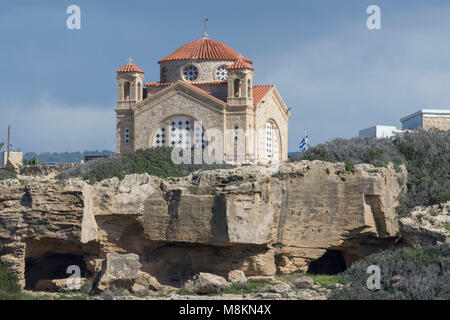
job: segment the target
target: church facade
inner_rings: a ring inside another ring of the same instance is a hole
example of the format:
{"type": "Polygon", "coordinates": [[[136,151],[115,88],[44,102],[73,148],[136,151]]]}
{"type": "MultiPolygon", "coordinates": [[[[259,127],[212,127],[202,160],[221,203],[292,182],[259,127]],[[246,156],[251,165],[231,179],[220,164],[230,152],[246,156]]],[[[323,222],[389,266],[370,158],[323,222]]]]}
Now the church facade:
{"type": "Polygon", "coordinates": [[[164,146],[208,150],[217,159],[230,163],[275,163],[287,160],[288,146],[288,121],[290,113],[274,85],[254,85],[254,73],[253,62],[219,41],[205,37],[183,46],[168,56],[160,60],[160,81],[145,83],[143,71],[131,61],[117,71],[118,95],[116,111],[117,121],[117,153],[131,153],[141,149],[164,146]]]}

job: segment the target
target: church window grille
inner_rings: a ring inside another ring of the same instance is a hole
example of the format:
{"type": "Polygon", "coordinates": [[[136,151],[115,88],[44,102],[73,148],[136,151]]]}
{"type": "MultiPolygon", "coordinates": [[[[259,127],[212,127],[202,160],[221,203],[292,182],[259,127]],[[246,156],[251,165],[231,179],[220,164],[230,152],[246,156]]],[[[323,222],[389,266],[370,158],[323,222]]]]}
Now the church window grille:
{"type": "Polygon", "coordinates": [[[198,68],[193,65],[189,65],[184,68],[183,73],[184,79],[191,82],[196,80],[198,77],[199,73],[198,68]]]}
{"type": "Polygon", "coordinates": [[[186,117],[179,117],[171,119],[170,124],[170,143],[172,147],[179,147],[183,149],[187,149],[191,147],[191,120],[186,117]]]}
{"type": "Polygon", "coordinates": [[[218,80],[222,81],[226,81],[228,78],[228,73],[227,66],[225,65],[221,65],[223,66],[218,67],[216,71],[216,76],[218,80]]]}
{"type": "Polygon", "coordinates": [[[268,157],[272,157],[273,154],[272,149],[273,142],[272,129],[273,128],[271,123],[269,122],[267,123],[266,124],[266,155],[267,153],[268,157]]]}
{"type": "Polygon", "coordinates": [[[155,134],[154,139],[153,146],[158,147],[165,147],[167,139],[165,138],[167,137],[166,132],[166,126],[162,124],[155,134]]]}

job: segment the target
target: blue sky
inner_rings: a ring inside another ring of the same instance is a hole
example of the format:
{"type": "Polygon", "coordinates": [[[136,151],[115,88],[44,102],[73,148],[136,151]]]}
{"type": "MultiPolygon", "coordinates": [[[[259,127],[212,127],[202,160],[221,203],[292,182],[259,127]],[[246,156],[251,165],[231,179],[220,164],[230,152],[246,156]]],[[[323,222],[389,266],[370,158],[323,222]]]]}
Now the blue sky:
{"type": "Polygon", "coordinates": [[[400,125],[399,118],[423,108],[450,108],[450,1],[366,1],[362,0],[328,1],[321,0],[309,1],[233,1],[139,1],[135,0],[121,1],[23,1],[3,2],[0,17],[1,48],[0,53],[0,141],[6,140],[7,124],[13,124],[13,147],[36,152],[59,151],[83,151],[87,149],[115,149],[115,130],[116,70],[126,63],[126,57],[133,56],[136,64],[144,70],[146,81],[157,81],[159,76],[158,60],[188,42],[201,38],[203,17],[209,17],[208,32],[212,38],[225,43],[255,62],[255,84],[275,84],[292,113],[289,125],[289,151],[296,151],[304,130],[308,130],[313,145],[338,137],[354,137],[359,130],[377,124],[400,125]],[[366,8],[372,4],[381,6],[382,30],[368,30],[366,26],[366,8]],[[66,8],[72,4],[80,6],[82,17],[81,30],[67,30],[66,25],[66,8]]]}

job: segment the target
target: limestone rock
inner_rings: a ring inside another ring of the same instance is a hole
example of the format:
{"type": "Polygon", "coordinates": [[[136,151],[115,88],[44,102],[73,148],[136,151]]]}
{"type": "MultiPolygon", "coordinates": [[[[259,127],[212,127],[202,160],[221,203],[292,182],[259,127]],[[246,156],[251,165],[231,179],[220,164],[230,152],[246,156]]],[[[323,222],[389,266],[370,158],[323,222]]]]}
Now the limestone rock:
{"type": "MultiPolygon", "coordinates": [[[[30,181],[24,184],[16,180],[0,181],[0,246],[2,250],[2,260],[12,263],[11,269],[18,277],[21,285],[25,287],[25,261],[43,259],[54,254],[66,254],[85,262],[86,272],[93,276],[100,272],[100,263],[106,258],[100,288],[107,288],[112,281],[131,290],[138,277],[136,272],[141,268],[157,280],[139,284],[158,291],[158,282],[165,285],[180,286],[200,271],[225,276],[232,270],[242,270],[250,282],[252,277],[306,271],[312,262],[324,256],[328,249],[339,251],[347,266],[365,256],[395,243],[398,237],[398,220],[395,211],[398,196],[404,187],[407,172],[396,172],[392,166],[375,169],[367,165],[356,165],[351,173],[345,172],[345,164],[316,161],[301,161],[272,167],[246,166],[225,170],[200,171],[186,177],[161,179],[144,174],[127,175],[121,182],[118,178],[109,179],[90,185],[79,179],[42,183],[30,181]],[[133,264],[125,258],[122,267],[113,262],[111,254],[124,255],[134,253],[133,264]],[[113,265],[128,271],[115,275],[113,265]]],[[[413,234],[403,227],[405,238],[413,234]]],[[[275,278],[264,278],[269,281],[276,282],[275,278]]]]}
{"type": "Polygon", "coordinates": [[[193,293],[201,294],[216,293],[223,290],[227,289],[232,285],[222,277],[213,274],[207,273],[199,273],[190,280],[185,283],[184,287],[188,292],[193,293]]]}
{"type": "Polygon", "coordinates": [[[283,295],[287,295],[291,290],[292,292],[292,286],[289,284],[285,283],[281,283],[270,287],[269,290],[269,292],[282,294],[283,295]]]}
{"type": "Polygon", "coordinates": [[[132,292],[140,296],[146,296],[150,294],[151,292],[148,288],[143,285],[136,283],[132,286],[132,292]]]}
{"type": "Polygon", "coordinates": [[[250,276],[246,279],[250,282],[267,282],[278,283],[281,281],[277,280],[274,276],[250,276]]]}
{"type": "Polygon", "coordinates": [[[450,243],[450,231],[444,225],[450,226],[450,201],[444,204],[427,207],[417,207],[413,209],[409,216],[402,218],[399,223],[401,235],[403,242],[410,246],[415,248],[430,245],[435,245],[441,243],[450,243]]]}
{"type": "Polygon", "coordinates": [[[302,289],[309,288],[313,287],[314,283],[313,279],[309,277],[300,277],[293,281],[292,286],[296,289],[302,289]]]}
{"type": "MultiPolygon", "coordinates": [[[[68,286],[69,281],[68,277],[64,279],[43,280],[39,280],[34,288],[34,290],[39,291],[50,291],[54,292],[70,290],[68,286]]],[[[81,287],[85,282],[86,284],[86,279],[84,278],[80,278],[79,286],[81,287]]]]}
{"type": "Polygon", "coordinates": [[[247,283],[247,279],[243,271],[241,270],[233,270],[228,273],[228,281],[232,283],[247,283]]]}
{"type": "Polygon", "coordinates": [[[161,285],[156,278],[142,271],[138,271],[136,279],[136,284],[142,285],[143,286],[148,289],[155,291],[159,291],[161,289],[161,285]]]}
{"type": "Polygon", "coordinates": [[[132,287],[137,277],[139,269],[142,265],[139,261],[139,256],[135,254],[126,254],[108,253],[105,262],[106,266],[104,271],[102,275],[98,286],[98,290],[103,291],[106,289],[115,288],[119,288],[127,290],[131,290],[132,287]]]}

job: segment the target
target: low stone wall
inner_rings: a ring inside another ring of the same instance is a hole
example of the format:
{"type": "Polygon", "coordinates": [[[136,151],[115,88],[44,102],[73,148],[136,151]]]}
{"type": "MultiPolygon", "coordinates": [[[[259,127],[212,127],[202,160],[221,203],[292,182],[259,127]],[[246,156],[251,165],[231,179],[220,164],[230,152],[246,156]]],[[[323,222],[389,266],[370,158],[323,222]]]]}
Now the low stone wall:
{"type": "Polygon", "coordinates": [[[20,175],[29,176],[43,176],[56,175],[70,168],[78,166],[80,164],[74,163],[71,163],[67,164],[53,164],[43,165],[29,166],[25,166],[20,169],[20,175]]]}

